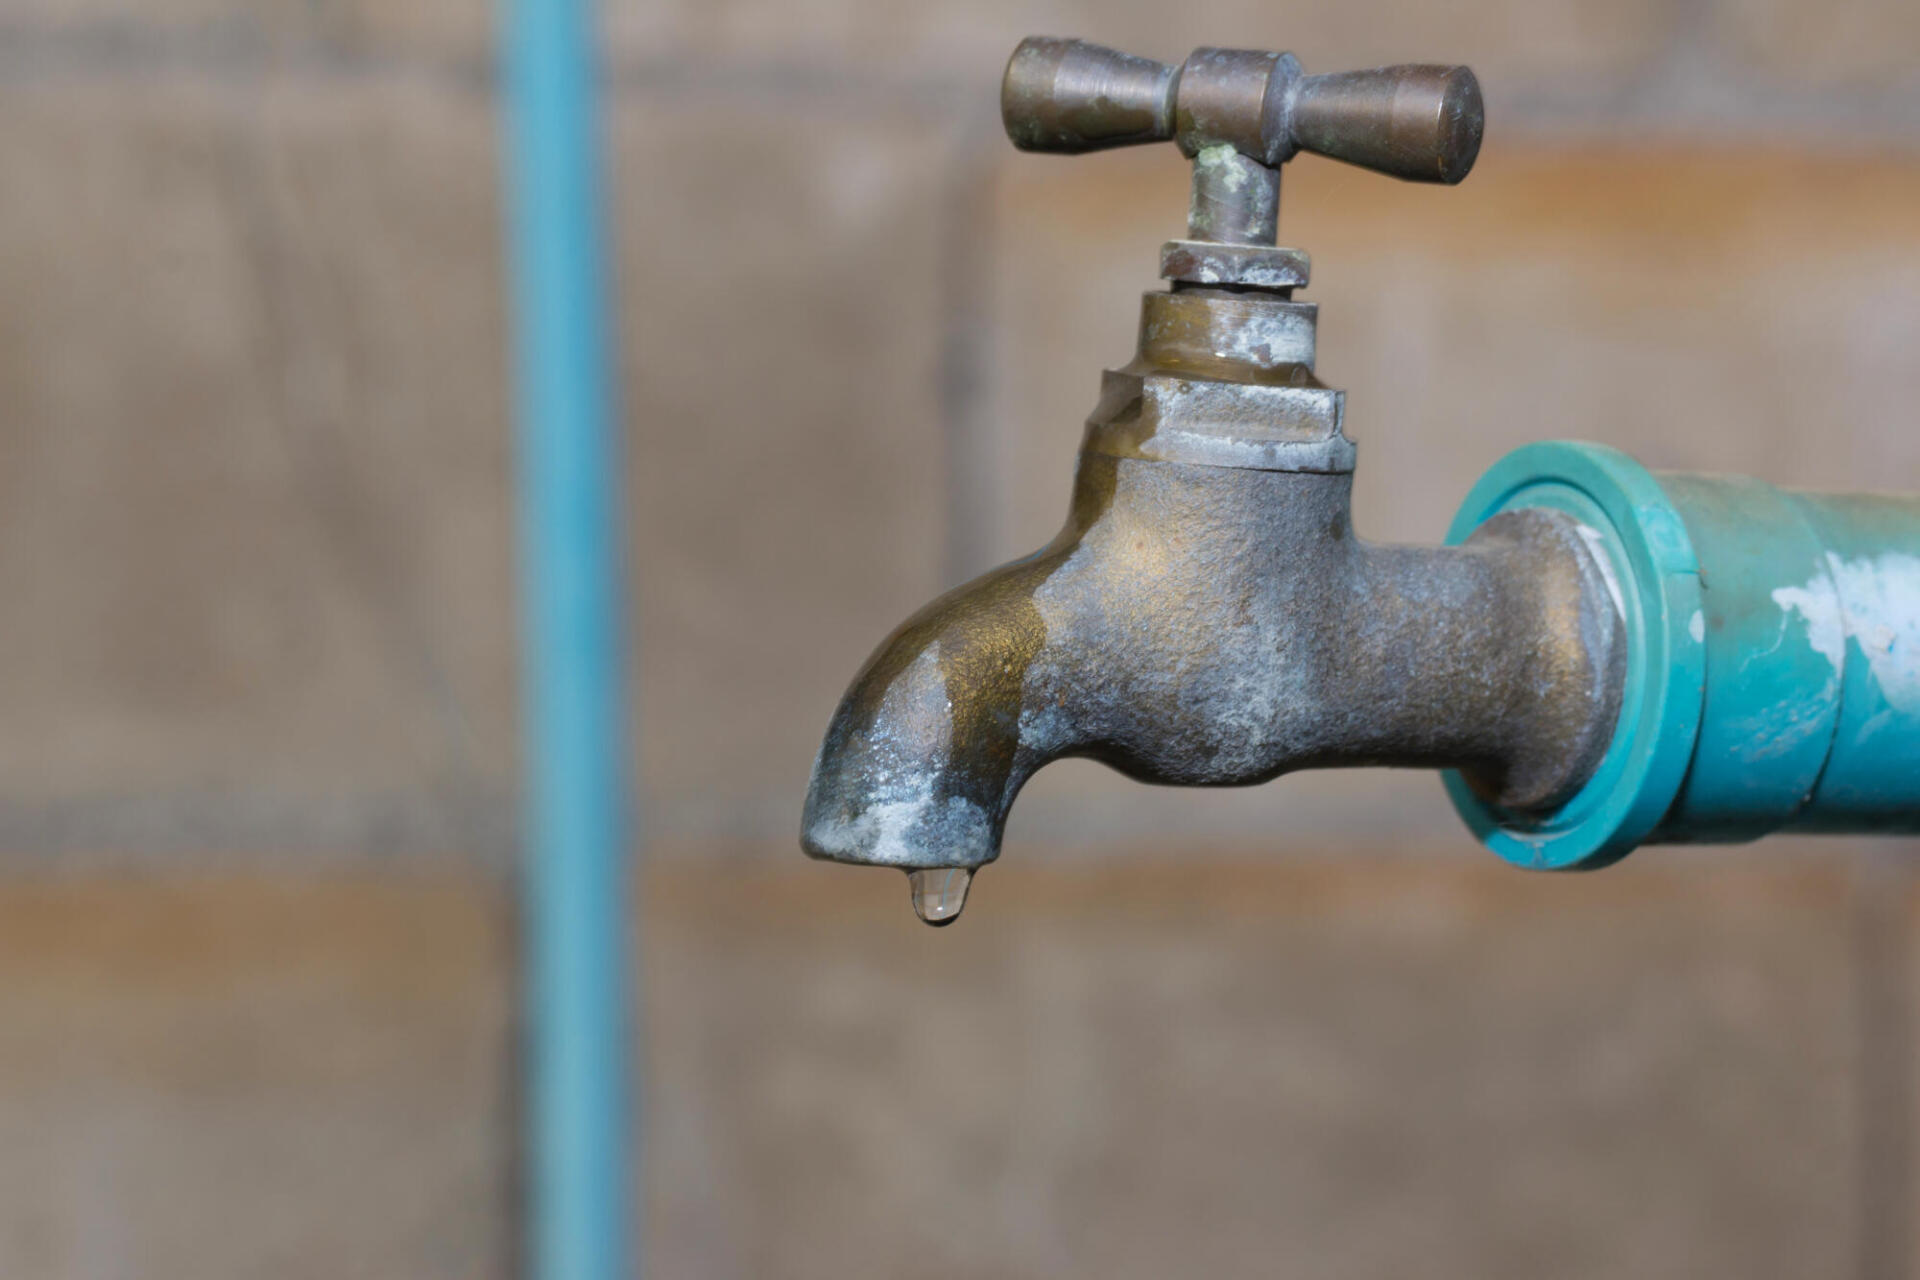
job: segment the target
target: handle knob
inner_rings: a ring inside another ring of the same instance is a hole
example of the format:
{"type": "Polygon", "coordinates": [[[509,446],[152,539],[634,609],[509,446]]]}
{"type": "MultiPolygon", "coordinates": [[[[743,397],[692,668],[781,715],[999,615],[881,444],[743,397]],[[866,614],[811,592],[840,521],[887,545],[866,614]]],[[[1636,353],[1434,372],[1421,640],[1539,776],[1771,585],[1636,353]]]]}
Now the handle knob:
{"type": "Polygon", "coordinates": [[[1174,102],[1177,67],[1078,40],[1033,36],[1019,43],[1006,66],[1001,98],[1003,122],[1010,139],[1019,150],[1074,154],[1173,138],[1174,102]]]}
{"type": "Polygon", "coordinates": [[[1408,180],[1456,184],[1466,177],[1478,156],[1484,129],[1484,104],[1476,76],[1465,66],[1407,65],[1379,69],[1301,77],[1297,84],[1290,119],[1292,139],[1298,148],[1408,180]]]}
{"type": "Polygon", "coordinates": [[[1454,184],[1466,177],[1478,153],[1484,128],[1484,105],[1477,79],[1467,67],[1416,65],[1308,76],[1291,54],[1202,48],[1177,67],[1072,39],[1028,37],[1013,51],[1002,86],[1002,115],[1009,138],[1022,150],[1069,154],[1171,139],[1190,157],[1211,146],[1230,145],[1249,160],[1275,167],[1303,150],[1409,180],[1454,184]]]}

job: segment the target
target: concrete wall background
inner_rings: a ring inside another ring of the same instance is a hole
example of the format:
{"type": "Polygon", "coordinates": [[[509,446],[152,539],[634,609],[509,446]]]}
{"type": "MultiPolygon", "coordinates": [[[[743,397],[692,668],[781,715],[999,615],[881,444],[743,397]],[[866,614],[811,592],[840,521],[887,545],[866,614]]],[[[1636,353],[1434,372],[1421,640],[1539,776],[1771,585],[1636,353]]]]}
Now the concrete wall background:
{"type": "MultiPolygon", "coordinates": [[[[1490,140],[1469,182],[1434,192],[1304,159],[1289,169],[1281,238],[1314,253],[1323,377],[1349,390],[1364,533],[1430,540],[1493,458],[1541,435],[1604,439],[1659,465],[1737,470],[1814,487],[1920,489],[1920,10],[1903,1],[1306,0],[1291,4],[609,3],[610,117],[632,493],[643,786],[657,872],[649,887],[657,1275],[1910,1276],[1914,1257],[1912,849],[1779,843],[1723,853],[1650,852],[1606,876],[1544,881],[1486,865],[1425,776],[1308,775],[1238,794],[1147,790],[1068,764],[1035,781],[964,925],[936,938],[913,926],[894,880],[797,863],[791,829],[818,732],[857,660],[910,608],[1052,532],[1099,367],[1125,359],[1158,244],[1182,226],[1184,168],[1170,152],[1024,158],[999,138],[994,95],[1004,55],[1027,32],[1074,33],[1165,58],[1202,43],[1294,48],[1313,70],[1413,59],[1470,62],[1488,87],[1490,140]]],[[[11,0],[0,17],[0,995],[0,1270],[10,1276],[507,1274],[513,1257],[511,905],[514,639],[490,10],[477,2],[11,0]]]]}

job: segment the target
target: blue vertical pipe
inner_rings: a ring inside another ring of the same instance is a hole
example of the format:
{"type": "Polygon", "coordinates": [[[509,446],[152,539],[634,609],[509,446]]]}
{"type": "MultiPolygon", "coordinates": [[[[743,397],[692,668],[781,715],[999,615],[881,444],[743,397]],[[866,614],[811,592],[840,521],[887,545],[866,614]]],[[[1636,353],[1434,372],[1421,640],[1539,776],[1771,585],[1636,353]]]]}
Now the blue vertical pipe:
{"type": "Polygon", "coordinates": [[[626,1280],[633,1275],[629,1229],[627,752],[624,719],[619,461],[614,425],[593,10],[589,0],[503,0],[502,25],[506,147],[505,196],[511,247],[518,431],[520,601],[522,621],[525,990],[527,994],[528,1264],[535,1280],[626,1280]]]}

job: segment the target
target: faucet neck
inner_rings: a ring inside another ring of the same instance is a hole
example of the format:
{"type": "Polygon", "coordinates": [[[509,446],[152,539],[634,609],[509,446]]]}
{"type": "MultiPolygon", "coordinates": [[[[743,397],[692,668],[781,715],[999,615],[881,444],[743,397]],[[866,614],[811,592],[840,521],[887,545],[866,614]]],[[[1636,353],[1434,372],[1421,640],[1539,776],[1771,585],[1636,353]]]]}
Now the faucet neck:
{"type": "MultiPolygon", "coordinates": [[[[1121,458],[1316,474],[1347,474],[1354,468],[1354,447],[1343,435],[1344,393],[1322,385],[1313,374],[1318,307],[1292,300],[1288,289],[1228,285],[1176,279],[1174,290],[1144,295],[1136,356],[1126,367],[1105,373],[1101,398],[1087,424],[1084,451],[1121,458]]],[[[1180,273],[1202,276],[1219,260],[1187,253],[1189,242],[1176,242],[1166,253],[1180,273]]],[[[1291,251],[1265,250],[1267,255],[1286,253],[1292,278],[1305,280],[1304,259],[1291,251]]]]}
{"type": "Polygon", "coordinates": [[[1317,303],[1299,302],[1266,290],[1233,290],[1222,286],[1178,285],[1172,291],[1146,294],[1143,301],[1135,366],[1157,372],[1239,384],[1284,385],[1318,385],[1313,376],[1317,335],[1317,303]]]}

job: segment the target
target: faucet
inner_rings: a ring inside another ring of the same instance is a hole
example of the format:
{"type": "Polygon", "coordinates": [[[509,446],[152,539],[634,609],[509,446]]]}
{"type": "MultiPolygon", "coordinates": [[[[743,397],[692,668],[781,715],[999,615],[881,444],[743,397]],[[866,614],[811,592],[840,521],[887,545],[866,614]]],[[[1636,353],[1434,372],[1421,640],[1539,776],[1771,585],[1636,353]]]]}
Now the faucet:
{"type": "Polygon", "coordinates": [[[1161,248],[1163,290],[1144,295],[1134,359],[1105,374],[1081,444],[1066,523],[1049,545],[939,597],[881,642],[831,718],[806,795],[801,844],[815,858],[907,870],[916,911],[931,924],[958,917],[974,870],[998,857],[1007,815],[1024,782],[1052,759],[1090,757],[1144,783],[1249,786],[1297,769],[1375,765],[1439,769],[1470,830],[1509,861],[1538,868],[1602,867],[1643,842],[1748,839],[1773,829],[1913,830],[1920,814],[1920,501],[1799,494],[1741,478],[1658,475],[1603,445],[1530,445],[1497,464],[1474,490],[1442,547],[1374,545],[1354,535],[1350,506],[1355,447],[1344,432],[1344,395],[1315,377],[1316,305],[1294,298],[1310,277],[1306,254],[1276,245],[1281,166],[1304,150],[1408,180],[1456,184],[1473,168],[1484,126],[1481,90],[1468,68],[1417,65],[1309,76],[1291,54],[1202,47],[1177,67],[1072,40],[1030,37],[1014,51],[1001,88],[1006,133],[1021,150],[1066,153],[1169,140],[1193,163],[1188,235],[1161,248]]]}

